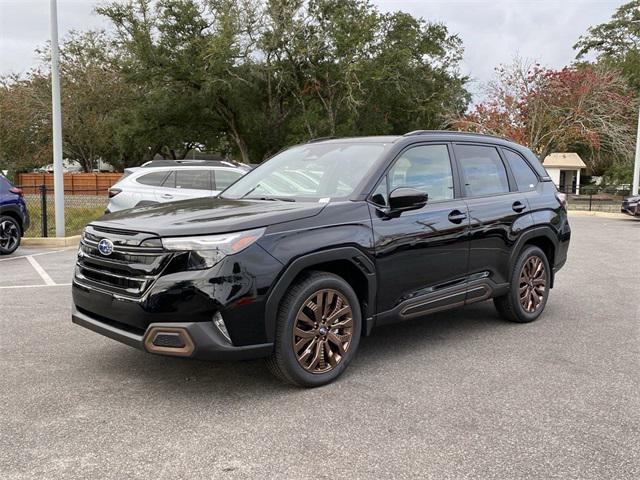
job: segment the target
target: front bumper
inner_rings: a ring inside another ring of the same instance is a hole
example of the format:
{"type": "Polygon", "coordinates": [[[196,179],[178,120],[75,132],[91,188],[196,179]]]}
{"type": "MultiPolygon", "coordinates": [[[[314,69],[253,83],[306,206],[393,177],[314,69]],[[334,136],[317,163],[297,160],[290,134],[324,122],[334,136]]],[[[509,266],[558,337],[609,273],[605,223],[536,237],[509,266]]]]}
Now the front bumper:
{"type": "Polygon", "coordinates": [[[627,205],[623,204],[621,208],[621,213],[627,214],[633,216],[640,216],[640,204],[633,204],[627,205]]]}
{"type": "Polygon", "coordinates": [[[80,310],[74,305],[72,313],[72,319],[73,323],[135,348],[152,353],[171,356],[176,356],[207,360],[244,360],[265,357],[271,354],[273,350],[273,343],[239,346],[231,345],[211,322],[199,322],[151,323],[144,332],[128,329],[126,325],[97,318],[80,310]],[[176,346],[168,347],[164,344],[154,345],[156,336],[163,331],[172,334],[178,333],[183,341],[176,346]]]}

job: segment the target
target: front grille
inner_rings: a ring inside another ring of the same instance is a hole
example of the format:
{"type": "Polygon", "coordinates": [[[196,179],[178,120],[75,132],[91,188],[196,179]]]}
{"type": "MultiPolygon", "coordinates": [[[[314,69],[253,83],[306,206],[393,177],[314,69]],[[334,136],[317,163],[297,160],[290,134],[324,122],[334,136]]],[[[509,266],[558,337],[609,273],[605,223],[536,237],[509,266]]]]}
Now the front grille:
{"type": "Polygon", "coordinates": [[[160,274],[169,261],[172,255],[162,249],[161,242],[159,238],[151,234],[93,227],[87,227],[80,244],[75,274],[75,280],[79,283],[122,295],[137,298],[143,295],[160,274]],[[97,244],[103,239],[109,240],[114,244],[113,251],[110,255],[103,255],[98,249],[97,244]]]}

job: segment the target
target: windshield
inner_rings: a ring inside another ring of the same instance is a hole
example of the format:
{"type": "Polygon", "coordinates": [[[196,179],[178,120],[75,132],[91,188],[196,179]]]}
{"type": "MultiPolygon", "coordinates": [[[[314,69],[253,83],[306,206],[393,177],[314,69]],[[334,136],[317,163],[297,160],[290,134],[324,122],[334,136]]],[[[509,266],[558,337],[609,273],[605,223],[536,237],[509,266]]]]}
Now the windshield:
{"type": "Polygon", "coordinates": [[[282,152],[250,172],[225,190],[220,197],[232,199],[244,198],[259,199],[297,199],[314,201],[348,197],[369,172],[386,147],[384,143],[324,143],[297,146],[282,152]]]}

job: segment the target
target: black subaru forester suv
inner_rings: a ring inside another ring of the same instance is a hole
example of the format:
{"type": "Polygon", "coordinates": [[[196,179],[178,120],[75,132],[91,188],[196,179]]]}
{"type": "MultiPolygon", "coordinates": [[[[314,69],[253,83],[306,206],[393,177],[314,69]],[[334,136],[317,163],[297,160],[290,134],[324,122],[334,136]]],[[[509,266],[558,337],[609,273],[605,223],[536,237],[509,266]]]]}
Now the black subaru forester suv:
{"type": "Polygon", "coordinates": [[[378,326],[492,298],[500,314],[508,320],[522,323],[535,320],[544,310],[557,271],[565,263],[571,233],[563,200],[538,160],[527,148],[499,138],[450,132],[418,131],[407,135],[319,140],[289,148],[253,170],[215,198],[203,198],[141,207],[107,215],[86,227],[82,237],[73,284],[73,322],[146,352],[202,359],[241,359],[266,357],[271,370],[285,381],[308,387],[326,384],[341,375],[355,355],[361,338],[378,326]]]}

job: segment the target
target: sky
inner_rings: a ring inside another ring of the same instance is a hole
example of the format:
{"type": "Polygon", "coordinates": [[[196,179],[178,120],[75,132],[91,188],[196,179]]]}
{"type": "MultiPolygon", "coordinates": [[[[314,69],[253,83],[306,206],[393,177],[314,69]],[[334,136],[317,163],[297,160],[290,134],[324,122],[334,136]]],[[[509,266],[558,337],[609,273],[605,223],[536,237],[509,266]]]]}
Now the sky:
{"type": "MultiPolygon", "coordinates": [[[[624,0],[371,0],[382,11],[402,10],[427,20],[446,24],[450,32],[458,34],[463,41],[465,52],[460,72],[471,77],[470,90],[476,94],[480,93],[482,84],[490,80],[497,65],[510,63],[515,54],[526,60],[535,61],[552,68],[559,68],[570,63],[576,57],[572,47],[581,35],[591,26],[607,21],[624,0]]],[[[38,62],[34,49],[49,40],[49,0],[0,0],[0,75],[26,72],[38,62]]],[[[92,0],[58,0],[59,35],[61,40],[69,30],[109,28],[109,22],[92,12],[95,6],[105,2],[92,0]]]]}

